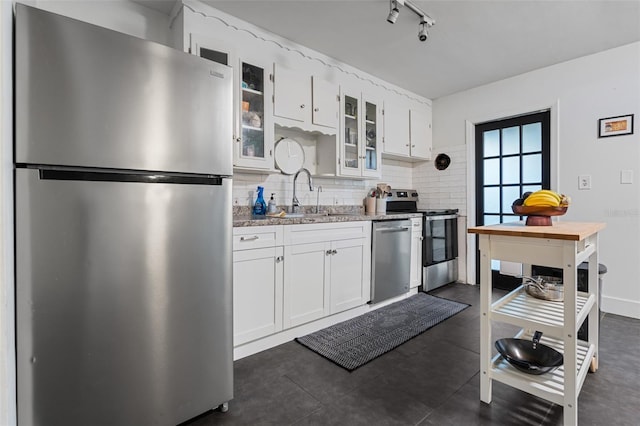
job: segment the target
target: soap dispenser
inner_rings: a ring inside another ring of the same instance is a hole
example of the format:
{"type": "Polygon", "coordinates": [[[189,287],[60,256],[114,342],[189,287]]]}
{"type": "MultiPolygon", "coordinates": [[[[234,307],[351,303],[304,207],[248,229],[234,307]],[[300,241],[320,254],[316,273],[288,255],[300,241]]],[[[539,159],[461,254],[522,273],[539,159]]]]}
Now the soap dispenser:
{"type": "Polygon", "coordinates": [[[253,208],[253,214],[256,215],[265,215],[266,213],[266,207],[267,207],[263,197],[263,192],[264,188],[262,186],[258,186],[257,188],[258,194],[255,202],[253,208]]]}
{"type": "Polygon", "coordinates": [[[274,197],[274,195],[276,194],[272,193],[270,199],[268,203],[267,213],[272,214],[276,213],[277,211],[277,206],[274,197]]]}

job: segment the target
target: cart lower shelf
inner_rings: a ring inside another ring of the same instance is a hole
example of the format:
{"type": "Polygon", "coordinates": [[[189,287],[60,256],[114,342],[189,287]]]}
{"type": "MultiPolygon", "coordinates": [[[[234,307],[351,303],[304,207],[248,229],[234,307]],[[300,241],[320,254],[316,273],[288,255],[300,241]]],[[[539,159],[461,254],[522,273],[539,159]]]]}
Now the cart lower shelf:
{"type": "MultiPolygon", "coordinates": [[[[548,335],[555,335],[564,328],[564,303],[541,300],[527,294],[523,286],[520,286],[493,304],[491,311],[491,320],[499,321],[513,324],[523,328],[535,328],[548,335]]],[[[596,305],[595,295],[583,292],[576,292],[576,330],[596,305]]]]}
{"type": "MultiPolygon", "coordinates": [[[[564,380],[565,374],[564,365],[551,372],[540,375],[530,375],[518,370],[507,362],[499,353],[492,360],[492,365],[489,374],[490,378],[559,405],[564,405],[564,380]]],[[[577,394],[579,394],[585,379],[595,352],[595,345],[582,341],[577,341],[577,394]]],[[[541,342],[564,354],[564,344],[562,340],[543,336],[541,342]]],[[[529,340],[532,338],[532,333],[523,331],[515,337],[529,340]]]]}

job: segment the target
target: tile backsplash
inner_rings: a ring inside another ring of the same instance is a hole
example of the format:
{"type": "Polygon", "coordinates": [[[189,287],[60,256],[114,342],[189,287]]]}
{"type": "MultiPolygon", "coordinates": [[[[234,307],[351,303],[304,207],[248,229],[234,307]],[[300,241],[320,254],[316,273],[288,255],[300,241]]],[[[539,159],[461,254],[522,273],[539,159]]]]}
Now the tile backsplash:
{"type": "MultiPolygon", "coordinates": [[[[466,216],[466,145],[458,145],[442,151],[434,150],[434,158],[441,152],[446,153],[451,159],[451,164],[445,171],[436,170],[433,160],[424,162],[411,163],[383,158],[382,178],[359,180],[343,178],[333,178],[317,177],[313,178],[314,192],[309,191],[306,174],[300,175],[297,184],[297,196],[302,206],[315,206],[318,201],[320,205],[361,205],[368,192],[380,182],[388,183],[392,188],[416,188],[420,195],[419,208],[458,208],[461,215],[466,216]],[[319,194],[318,187],[323,187],[319,194]]],[[[235,206],[251,206],[255,199],[257,185],[264,186],[265,201],[274,193],[278,206],[290,206],[293,195],[293,176],[277,173],[267,174],[238,172],[233,175],[233,201],[235,206]]]]}
{"type": "MultiPolygon", "coordinates": [[[[303,206],[315,206],[319,199],[319,205],[363,205],[363,200],[371,189],[375,187],[377,183],[383,182],[397,188],[410,188],[412,184],[412,164],[404,162],[384,159],[382,170],[382,178],[378,179],[354,180],[356,179],[315,177],[313,179],[314,192],[309,191],[306,173],[298,177],[296,193],[298,199],[303,206]],[[318,193],[318,187],[322,187],[322,191],[318,193]]],[[[236,171],[233,177],[233,202],[235,206],[251,206],[255,199],[257,185],[264,186],[265,201],[270,198],[271,192],[275,194],[276,203],[280,206],[290,206],[293,195],[293,176],[276,173],[269,174],[249,173],[236,171]]]]}
{"type": "Polygon", "coordinates": [[[432,161],[414,164],[412,179],[413,185],[420,195],[419,208],[457,208],[461,216],[467,216],[466,169],[467,145],[450,146],[443,150],[433,149],[433,160],[440,153],[448,154],[452,161],[446,170],[438,170],[432,161]]]}

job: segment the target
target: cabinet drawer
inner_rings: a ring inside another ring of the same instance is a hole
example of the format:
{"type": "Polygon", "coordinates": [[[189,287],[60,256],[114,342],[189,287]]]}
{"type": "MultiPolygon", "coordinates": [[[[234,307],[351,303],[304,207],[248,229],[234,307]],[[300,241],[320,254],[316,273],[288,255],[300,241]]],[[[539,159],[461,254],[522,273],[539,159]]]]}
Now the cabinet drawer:
{"type": "Polygon", "coordinates": [[[233,229],[233,251],[261,248],[274,247],[283,244],[283,235],[282,226],[260,226],[258,227],[239,227],[233,229]]]}
{"type": "Polygon", "coordinates": [[[284,233],[284,238],[285,244],[290,245],[311,243],[341,240],[357,238],[370,237],[371,233],[371,222],[367,221],[361,221],[359,222],[343,222],[331,223],[313,224],[291,225],[285,226],[284,233]]]}

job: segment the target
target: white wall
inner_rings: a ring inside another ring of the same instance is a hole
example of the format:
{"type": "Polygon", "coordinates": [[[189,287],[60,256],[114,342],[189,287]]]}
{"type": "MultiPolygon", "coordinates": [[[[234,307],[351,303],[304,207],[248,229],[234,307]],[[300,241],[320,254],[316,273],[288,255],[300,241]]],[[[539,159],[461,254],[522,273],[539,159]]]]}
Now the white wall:
{"type": "MultiPolygon", "coordinates": [[[[541,107],[552,107],[552,131],[555,135],[553,155],[557,155],[557,165],[553,171],[557,185],[554,189],[571,196],[573,200],[568,212],[561,220],[593,222],[606,222],[607,226],[600,236],[600,262],[608,266],[608,273],[604,276],[603,311],[640,318],[640,135],[638,127],[640,116],[640,42],[628,45],[531,72],[512,78],[435,100],[433,106],[434,152],[455,148],[469,141],[465,121],[475,123],[533,111],[541,107]],[[635,135],[601,138],[597,137],[598,118],[635,113],[635,135]],[[592,175],[592,190],[577,190],[578,175],[592,175]],[[634,184],[620,184],[620,170],[634,170],[634,184]]],[[[473,195],[470,187],[467,195],[473,195]]]]}
{"type": "MultiPolygon", "coordinates": [[[[0,5],[0,153],[0,425],[12,425],[16,423],[14,306],[13,199],[13,184],[12,83],[12,48],[13,8],[14,2],[1,0],[0,5]]],[[[168,16],[127,1],[44,1],[40,0],[22,2],[36,7],[132,35],[167,44],[169,39],[168,16]]]]}

